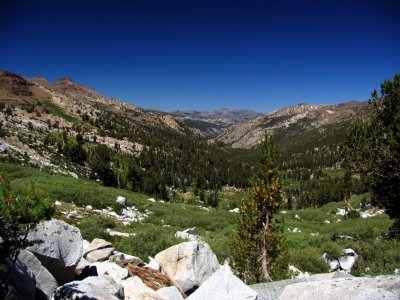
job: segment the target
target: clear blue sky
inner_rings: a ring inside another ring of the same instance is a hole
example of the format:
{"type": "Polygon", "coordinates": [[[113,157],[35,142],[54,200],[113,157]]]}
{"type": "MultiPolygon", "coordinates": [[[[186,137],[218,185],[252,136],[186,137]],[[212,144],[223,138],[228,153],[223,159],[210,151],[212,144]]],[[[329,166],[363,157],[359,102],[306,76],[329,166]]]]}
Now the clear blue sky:
{"type": "Polygon", "coordinates": [[[300,1],[204,0],[153,0],[111,1],[72,0],[68,1],[0,0],[0,68],[12,71],[28,77],[42,75],[50,81],[67,76],[110,97],[118,98],[142,107],[167,110],[184,109],[213,110],[222,107],[247,108],[263,112],[302,102],[313,103],[335,103],[350,100],[367,100],[372,90],[379,87],[380,82],[400,71],[400,11],[398,1],[338,0],[300,1]]]}

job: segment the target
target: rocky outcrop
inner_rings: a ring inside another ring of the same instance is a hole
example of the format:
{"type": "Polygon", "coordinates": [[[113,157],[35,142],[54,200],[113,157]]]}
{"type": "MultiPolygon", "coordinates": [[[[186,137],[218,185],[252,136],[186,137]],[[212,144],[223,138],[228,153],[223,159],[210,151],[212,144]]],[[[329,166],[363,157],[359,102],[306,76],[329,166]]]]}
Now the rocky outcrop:
{"type": "Polygon", "coordinates": [[[79,229],[64,222],[64,221],[52,219],[38,224],[35,230],[29,233],[28,239],[32,241],[41,241],[26,249],[35,255],[46,269],[52,274],[59,284],[63,284],[71,281],[74,279],[75,269],[82,255],[82,250],[83,246],[82,237],[79,229]]]}
{"type": "Polygon", "coordinates": [[[188,300],[200,300],[205,299],[209,300],[234,299],[239,299],[256,300],[258,296],[257,292],[256,292],[249,287],[233,274],[229,266],[228,265],[224,265],[217,271],[207,280],[192,294],[188,298],[188,300]]]}
{"type": "Polygon", "coordinates": [[[95,277],[89,277],[81,281],[74,281],[66,284],[58,288],[55,293],[52,299],[55,300],[63,300],[67,299],[82,300],[94,299],[99,300],[113,300],[124,299],[124,289],[122,285],[118,284],[115,280],[108,276],[97,276],[95,277]]]}
{"type": "Polygon", "coordinates": [[[315,275],[299,277],[291,279],[277,281],[262,283],[251,285],[250,287],[257,292],[259,296],[258,296],[257,300],[275,300],[279,298],[285,288],[299,282],[310,282],[330,279],[337,278],[351,278],[354,276],[338,271],[334,273],[316,274],[315,275]]]}
{"type": "Polygon", "coordinates": [[[303,300],[340,299],[343,300],[364,299],[362,300],[389,299],[395,300],[399,299],[400,293],[400,276],[380,276],[372,278],[342,278],[330,279],[308,282],[302,282],[293,284],[286,287],[278,299],[281,300],[290,300],[294,299],[303,300]]]}
{"type": "Polygon", "coordinates": [[[219,269],[219,264],[216,256],[205,242],[193,241],[189,242],[185,242],[171,247],[157,254],[155,258],[159,263],[166,274],[177,283],[182,290],[189,293],[196,289],[216,271],[219,269]]]}
{"type": "Polygon", "coordinates": [[[18,256],[18,260],[22,263],[34,274],[36,282],[36,299],[49,299],[57,288],[58,286],[56,279],[52,275],[41,263],[36,257],[35,255],[30,252],[26,250],[22,250],[18,256]]]}

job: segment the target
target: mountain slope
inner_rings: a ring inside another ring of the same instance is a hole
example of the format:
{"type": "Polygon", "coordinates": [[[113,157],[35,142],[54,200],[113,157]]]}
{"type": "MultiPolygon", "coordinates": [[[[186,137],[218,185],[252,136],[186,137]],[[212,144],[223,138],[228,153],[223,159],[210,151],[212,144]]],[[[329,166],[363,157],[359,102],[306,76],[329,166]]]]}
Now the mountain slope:
{"type": "Polygon", "coordinates": [[[332,105],[320,105],[300,104],[269,113],[265,115],[259,116],[250,120],[232,127],[227,130],[214,139],[228,144],[235,148],[242,148],[247,149],[256,147],[260,142],[266,130],[275,137],[275,140],[280,143],[288,142],[291,139],[309,135],[310,133],[323,135],[327,131],[335,127],[341,127],[354,122],[355,120],[365,118],[368,114],[366,102],[351,101],[344,103],[332,105]]]}

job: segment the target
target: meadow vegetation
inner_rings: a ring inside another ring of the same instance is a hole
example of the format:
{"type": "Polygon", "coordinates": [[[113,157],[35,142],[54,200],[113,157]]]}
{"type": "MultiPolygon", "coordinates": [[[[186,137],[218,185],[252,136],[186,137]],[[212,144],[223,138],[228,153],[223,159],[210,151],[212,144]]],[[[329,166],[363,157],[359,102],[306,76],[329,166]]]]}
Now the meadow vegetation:
{"type": "MultiPolygon", "coordinates": [[[[117,196],[125,196],[128,206],[135,205],[141,213],[147,210],[152,212],[149,217],[140,222],[125,226],[108,217],[92,216],[80,221],[76,219],[67,219],[57,210],[56,217],[79,226],[85,239],[91,240],[96,237],[104,238],[112,242],[118,250],[140,257],[145,260],[165,248],[180,242],[174,235],[176,231],[196,226],[196,233],[209,243],[221,263],[231,256],[229,241],[237,229],[239,214],[228,211],[233,208],[238,207],[250,196],[247,191],[219,192],[219,204],[217,208],[211,208],[207,211],[201,208],[203,205],[190,189],[185,192],[192,195],[192,200],[166,203],[148,201],[149,196],[117,188],[105,187],[94,181],[55,174],[24,166],[0,162],[0,171],[8,174],[12,188],[18,193],[23,191],[30,184],[34,185],[37,196],[68,203],[74,202],[78,206],[91,205],[98,208],[112,207],[117,196]],[[111,237],[105,232],[108,227],[118,231],[137,233],[129,238],[111,237]]],[[[285,213],[277,213],[275,218],[280,218],[283,224],[286,246],[289,257],[289,263],[304,271],[315,274],[328,271],[329,267],[322,259],[322,253],[327,252],[334,256],[342,249],[350,247],[355,250],[359,257],[352,271],[352,275],[366,275],[393,274],[395,268],[398,268],[400,260],[400,240],[385,240],[385,234],[394,222],[385,214],[365,219],[360,217],[346,218],[336,214],[338,208],[344,208],[344,202],[332,202],[320,207],[298,209],[294,206],[291,210],[285,209],[285,213]],[[297,227],[302,233],[293,233],[292,230],[297,227]],[[352,239],[345,239],[340,236],[348,236],[352,239]]],[[[369,193],[360,195],[353,195],[353,208],[360,208],[366,197],[369,206],[369,193]]]]}

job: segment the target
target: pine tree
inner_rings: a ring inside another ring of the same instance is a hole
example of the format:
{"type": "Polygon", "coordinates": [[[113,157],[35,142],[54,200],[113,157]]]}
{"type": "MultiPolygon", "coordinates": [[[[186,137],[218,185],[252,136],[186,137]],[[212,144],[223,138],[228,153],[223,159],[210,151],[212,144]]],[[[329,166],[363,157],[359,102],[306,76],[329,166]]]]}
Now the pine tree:
{"type": "Polygon", "coordinates": [[[248,283],[268,281],[285,278],[287,271],[287,260],[282,230],[279,222],[273,220],[273,214],[279,210],[282,204],[282,200],[280,191],[282,186],[281,181],[274,163],[277,152],[276,146],[269,135],[265,133],[265,138],[262,144],[261,150],[262,156],[262,168],[257,176],[250,181],[252,195],[242,206],[240,210],[241,218],[237,234],[233,238],[231,243],[232,247],[232,266],[241,278],[248,283]]]}
{"type": "Polygon", "coordinates": [[[370,180],[369,183],[372,193],[372,204],[385,208],[388,215],[395,220],[392,230],[393,236],[400,237],[400,165],[400,74],[396,74],[393,79],[384,81],[381,85],[381,92],[379,96],[375,90],[370,101],[372,114],[369,123],[359,123],[353,126],[347,135],[346,140],[342,148],[342,153],[344,157],[344,166],[351,172],[369,176],[370,180]]]}

